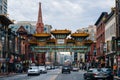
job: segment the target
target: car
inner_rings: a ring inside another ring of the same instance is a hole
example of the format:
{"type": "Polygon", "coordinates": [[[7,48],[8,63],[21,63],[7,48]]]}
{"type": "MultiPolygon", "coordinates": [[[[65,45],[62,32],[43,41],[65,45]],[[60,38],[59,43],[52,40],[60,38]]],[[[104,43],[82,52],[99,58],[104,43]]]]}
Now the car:
{"type": "Polygon", "coordinates": [[[40,73],[47,73],[47,70],[45,66],[39,66],[40,73]]]}
{"type": "Polygon", "coordinates": [[[110,68],[101,68],[102,71],[108,75],[108,80],[114,80],[113,70],[110,68]]]}
{"type": "Polygon", "coordinates": [[[38,67],[39,66],[30,66],[27,72],[28,77],[30,75],[40,75],[40,71],[38,67]]]}
{"type": "Polygon", "coordinates": [[[96,68],[92,68],[90,69],[85,73],[84,74],[84,80],[94,80],[101,79],[105,79],[109,80],[108,77],[108,75],[102,71],[100,70],[102,69],[96,68]]]}
{"type": "Polygon", "coordinates": [[[79,71],[79,68],[78,67],[74,67],[73,66],[72,71],[79,71]]]}
{"type": "Polygon", "coordinates": [[[51,66],[51,69],[55,69],[55,66],[51,66]]]}
{"type": "Polygon", "coordinates": [[[51,67],[47,65],[46,68],[47,70],[51,70],[51,67]]]}
{"type": "Polygon", "coordinates": [[[62,73],[69,73],[70,74],[71,73],[71,69],[70,66],[62,66],[62,73]]]}
{"type": "Polygon", "coordinates": [[[55,69],[58,69],[59,67],[60,66],[55,66],[55,69]]]}

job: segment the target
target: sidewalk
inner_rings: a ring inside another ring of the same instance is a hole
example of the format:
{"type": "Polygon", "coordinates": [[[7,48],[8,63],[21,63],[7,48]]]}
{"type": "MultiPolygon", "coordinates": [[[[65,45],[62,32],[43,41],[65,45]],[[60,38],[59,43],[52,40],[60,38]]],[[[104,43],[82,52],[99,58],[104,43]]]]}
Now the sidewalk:
{"type": "Polygon", "coordinates": [[[23,73],[8,73],[10,74],[6,73],[0,73],[0,78],[5,77],[13,76],[21,74],[25,74],[23,73]]]}
{"type": "Polygon", "coordinates": [[[120,80],[120,77],[116,76],[114,76],[114,79],[120,80]]]}

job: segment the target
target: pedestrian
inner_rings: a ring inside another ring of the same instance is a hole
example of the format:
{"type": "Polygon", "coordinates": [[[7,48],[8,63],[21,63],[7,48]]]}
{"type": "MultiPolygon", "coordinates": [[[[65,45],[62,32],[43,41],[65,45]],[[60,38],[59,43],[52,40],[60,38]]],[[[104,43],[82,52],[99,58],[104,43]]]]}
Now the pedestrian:
{"type": "Polygon", "coordinates": [[[118,77],[120,77],[120,67],[118,70],[118,77]]]}
{"type": "Polygon", "coordinates": [[[117,74],[117,65],[115,63],[113,66],[114,75],[116,76],[117,74]]]}
{"type": "Polygon", "coordinates": [[[82,63],[80,63],[80,70],[82,70],[82,63]]]}
{"type": "Polygon", "coordinates": [[[5,69],[5,67],[3,63],[1,67],[1,72],[4,73],[5,69]]]}
{"type": "Polygon", "coordinates": [[[16,68],[16,73],[19,73],[19,67],[17,63],[16,68]]]}

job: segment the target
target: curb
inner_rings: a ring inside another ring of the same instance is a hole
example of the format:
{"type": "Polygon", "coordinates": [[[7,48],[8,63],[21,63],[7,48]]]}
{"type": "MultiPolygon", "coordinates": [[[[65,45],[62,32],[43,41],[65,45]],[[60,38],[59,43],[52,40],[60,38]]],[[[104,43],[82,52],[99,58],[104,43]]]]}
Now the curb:
{"type": "Polygon", "coordinates": [[[114,79],[116,79],[120,80],[120,77],[116,76],[114,76],[114,79]]]}
{"type": "Polygon", "coordinates": [[[17,73],[13,74],[8,74],[0,75],[0,78],[13,76],[22,74],[26,74],[24,73],[17,73]]]}
{"type": "Polygon", "coordinates": [[[0,76],[0,78],[13,76],[18,74],[4,74],[0,76]]]}

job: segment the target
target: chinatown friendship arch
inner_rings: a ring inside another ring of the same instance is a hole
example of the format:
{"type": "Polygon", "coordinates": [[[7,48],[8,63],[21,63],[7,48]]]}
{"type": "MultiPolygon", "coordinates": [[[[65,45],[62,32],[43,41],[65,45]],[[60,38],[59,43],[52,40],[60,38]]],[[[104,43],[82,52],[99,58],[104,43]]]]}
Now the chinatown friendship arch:
{"type": "Polygon", "coordinates": [[[39,3],[38,21],[37,22],[36,28],[36,32],[37,33],[33,34],[33,38],[31,39],[29,43],[30,43],[31,49],[33,53],[37,55],[38,61],[37,59],[38,64],[45,64],[45,53],[47,52],[51,53],[62,52],[68,52],[72,53],[73,52],[80,53],[84,54],[89,52],[90,50],[90,44],[93,42],[90,40],[85,39],[90,35],[87,33],[83,32],[75,33],[71,33],[71,31],[69,30],[53,30],[49,33],[44,33],[44,25],[42,19],[41,3],[39,3]],[[67,37],[70,36],[70,38],[67,37]]]}

